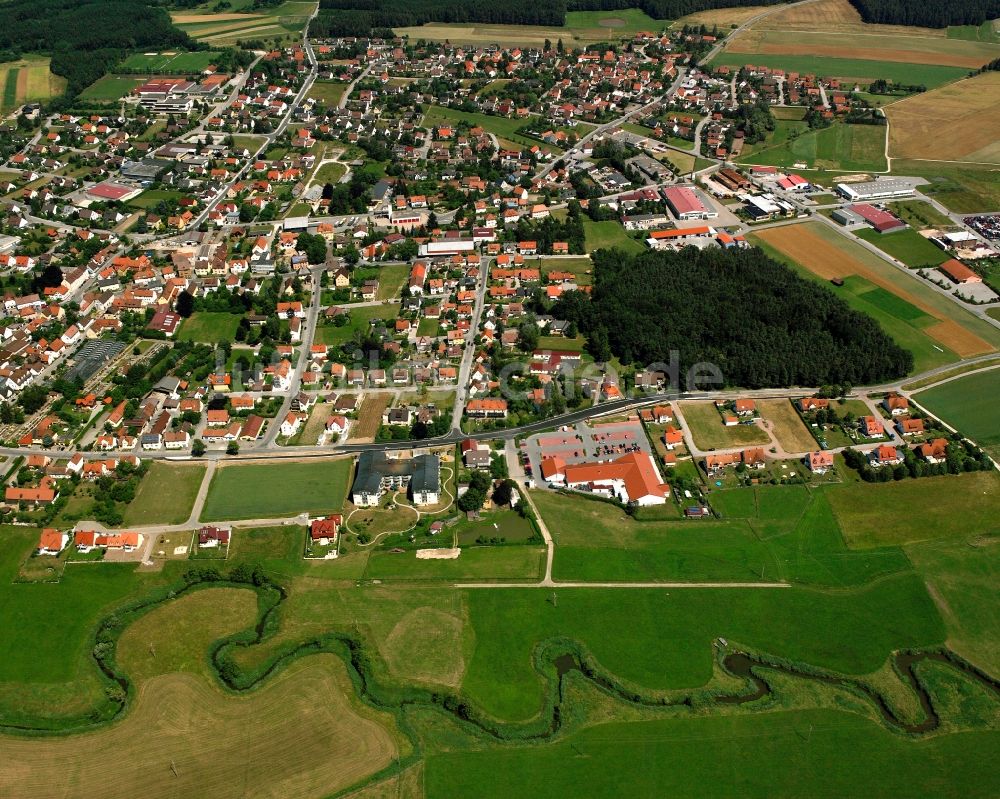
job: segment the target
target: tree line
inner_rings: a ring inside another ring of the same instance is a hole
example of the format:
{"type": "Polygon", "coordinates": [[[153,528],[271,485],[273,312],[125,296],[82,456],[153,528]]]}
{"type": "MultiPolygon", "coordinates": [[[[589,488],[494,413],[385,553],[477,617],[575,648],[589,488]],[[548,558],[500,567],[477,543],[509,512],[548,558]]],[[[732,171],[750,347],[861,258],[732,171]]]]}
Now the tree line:
{"type": "Polygon", "coordinates": [[[849,0],[858,11],[866,23],[891,24],[941,28],[953,25],[977,25],[987,20],[1000,17],[1000,0],[949,0],[945,2],[930,3],[923,0],[849,0]]]}
{"type": "Polygon", "coordinates": [[[736,250],[686,248],[679,252],[649,252],[628,256],[614,249],[593,253],[595,281],[591,300],[579,292],[569,292],[553,307],[553,315],[573,322],[587,335],[589,352],[599,361],[615,355],[625,364],[671,363],[671,352],[677,352],[683,372],[698,363],[712,363],[721,371],[725,384],[749,388],[878,383],[905,375],[913,368],[913,356],[892,340],[872,318],[853,310],[825,287],[805,279],[756,248],[736,250]]]}

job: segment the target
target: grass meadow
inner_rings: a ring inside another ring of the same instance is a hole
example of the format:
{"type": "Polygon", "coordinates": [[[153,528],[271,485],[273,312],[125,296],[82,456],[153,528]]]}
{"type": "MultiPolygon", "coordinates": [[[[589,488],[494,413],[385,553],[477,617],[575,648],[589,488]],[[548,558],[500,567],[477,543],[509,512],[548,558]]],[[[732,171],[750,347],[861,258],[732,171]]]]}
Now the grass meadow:
{"type": "Polygon", "coordinates": [[[1000,410],[995,399],[1000,395],[1000,368],[967,376],[918,393],[915,397],[918,403],[971,438],[988,451],[996,459],[1000,459],[1000,410]]]}
{"type": "Polygon", "coordinates": [[[216,344],[226,341],[233,342],[241,317],[237,315],[223,312],[197,312],[183,322],[176,335],[177,341],[189,341],[216,344]]]}
{"type": "Polygon", "coordinates": [[[192,508],[206,470],[205,465],[200,463],[173,463],[154,461],[139,486],[134,499],[124,510],[124,525],[129,526],[139,526],[157,524],[180,524],[187,520],[192,508]]]}

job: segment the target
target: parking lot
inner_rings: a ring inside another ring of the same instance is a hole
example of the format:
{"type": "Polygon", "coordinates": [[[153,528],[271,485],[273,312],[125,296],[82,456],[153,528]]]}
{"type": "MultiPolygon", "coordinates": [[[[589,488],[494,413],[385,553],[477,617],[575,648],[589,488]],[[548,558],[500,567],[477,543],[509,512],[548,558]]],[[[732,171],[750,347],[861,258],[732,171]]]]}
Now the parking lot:
{"type": "Polygon", "coordinates": [[[609,462],[629,453],[638,451],[653,454],[641,422],[627,421],[604,424],[589,425],[581,422],[571,428],[535,435],[526,440],[523,447],[531,466],[531,473],[538,485],[542,485],[540,465],[543,459],[550,457],[560,457],[569,465],[580,463],[609,462]]]}

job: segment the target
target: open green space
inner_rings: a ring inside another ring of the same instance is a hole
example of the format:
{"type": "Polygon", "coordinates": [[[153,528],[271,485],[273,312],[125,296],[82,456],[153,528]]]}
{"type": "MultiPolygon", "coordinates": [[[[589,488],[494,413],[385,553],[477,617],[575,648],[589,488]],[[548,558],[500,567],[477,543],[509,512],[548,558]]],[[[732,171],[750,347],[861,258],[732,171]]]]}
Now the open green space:
{"type": "Polygon", "coordinates": [[[134,500],[125,508],[123,516],[125,526],[138,526],[158,524],[179,524],[186,521],[192,509],[206,470],[205,465],[200,463],[170,463],[162,461],[154,461],[138,487],[134,500]]]}
{"type": "Polygon", "coordinates": [[[898,83],[925,85],[930,89],[966,76],[969,70],[963,68],[926,64],[839,58],[820,56],[808,56],[732,53],[724,51],[712,61],[712,65],[738,67],[750,64],[810,74],[828,78],[855,79],[866,83],[879,78],[883,78],[898,83]]]}
{"type": "Polygon", "coordinates": [[[1000,460],[1000,408],[997,403],[997,398],[1000,394],[1000,368],[962,377],[918,393],[915,398],[919,404],[972,439],[989,452],[996,460],[1000,460]]]}
{"type": "Polygon", "coordinates": [[[120,71],[139,72],[152,74],[159,73],[199,73],[211,65],[218,56],[218,51],[206,50],[189,52],[183,51],[174,51],[154,54],[146,53],[134,53],[124,60],[116,69],[120,71]]]}
{"type": "Polygon", "coordinates": [[[314,178],[317,183],[338,183],[347,172],[347,167],[339,162],[328,162],[321,165],[317,170],[314,178]]]}
{"type": "Polygon", "coordinates": [[[338,511],[343,506],[353,467],[352,458],[330,460],[292,461],[270,464],[228,464],[220,467],[213,477],[202,515],[202,521],[216,521],[234,519],[264,519],[338,511]]]}
{"type": "Polygon", "coordinates": [[[116,75],[104,75],[85,89],[79,97],[83,100],[108,101],[115,101],[131,93],[136,87],[144,82],[143,78],[134,76],[116,75]]]}
{"type": "Polygon", "coordinates": [[[679,718],[596,725],[551,744],[435,754],[428,757],[425,780],[427,799],[476,795],[485,799],[519,796],[553,799],[559,797],[676,796],[768,798],[778,796],[809,796],[818,799],[840,799],[845,796],[891,797],[905,792],[904,785],[941,785],[943,792],[985,798],[992,795],[989,762],[1000,756],[1000,736],[988,731],[942,736],[918,745],[852,713],[833,709],[748,716],[679,718]],[[839,763],[834,770],[820,764],[839,763]]]}
{"type": "Polygon", "coordinates": [[[756,148],[749,154],[741,156],[739,162],[790,167],[799,164],[807,165],[801,168],[846,171],[883,171],[887,168],[884,155],[886,128],[882,126],[868,125],[834,124],[828,127],[809,131],[804,122],[780,121],[776,125],[775,138],[756,148]]]}
{"type": "Polygon", "coordinates": [[[1000,43],[1000,20],[987,20],[978,25],[949,26],[947,30],[947,38],[990,43],[1000,43]]]}
{"type": "MultiPolygon", "coordinates": [[[[424,117],[423,126],[431,128],[453,125],[463,122],[473,126],[478,126],[500,138],[528,147],[537,146],[546,151],[558,152],[559,149],[533,138],[516,132],[525,126],[548,127],[538,116],[530,116],[524,119],[509,118],[478,113],[466,112],[434,105],[428,107],[424,117]]],[[[544,132],[539,128],[538,133],[544,132]]]]}
{"type": "Polygon", "coordinates": [[[350,307],[350,323],[339,327],[331,324],[320,325],[316,328],[315,341],[328,347],[342,344],[350,340],[357,331],[367,331],[374,320],[383,320],[383,324],[388,324],[388,320],[395,319],[398,312],[398,305],[379,305],[375,306],[350,307]]]}
{"type": "Polygon", "coordinates": [[[741,446],[769,444],[770,439],[764,429],[755,424],[742,424],[726,427],[722,416],[712,402],[686,402],[681,405],[682,413],[697,447],[703,450],[732,448],[741,446]]]}
{"type": "Polygon", "coordinates": [[[585,246],[588,252],[606,248],[619,248],[627,252],[640,252],[646,249],[642,243],[630,237],[621,224],[614,220],[596,222],[584,216],[585,246]]]}
{"type": "Polygon", "coordinates": [[[929,228],[950,228],[955,226],[955,221],[943,214],[928,202],[921,200],[904,200],[887,204],[887,209],[912,227],[918,230],[929,228]]]}
{"type": "Polygon", "coordinates": [[[349,84],[337,81],[321,80],[316,80],[310,88],[307,96],[315,100],[328,108],[333,108],[337,107],[349,84]]]}
{"type": "Polygon", "coordinates": [[[167,189],[148,189],[129,201],[130,206],[141,209],[149,209],[162,201],[171,201],[178,200],[184,196],[183,192],[167,189]]]}
{"type": "Polygon", "coordinates": [[[827,502],[825,489],[813,490],[799,485],[730,489],[712,492],[709,499],[720,519],[691,521],[662,516],[653,521],[640,521],[611,504],[549,491],[535,491],[532,496],[556,543],[553,571],[555,579],[598,581],[770,581],[832,586],[858,585],[884,575],[910,571],[905,555],[897,547],[884,547],[863,552],[847,550],[837,519],[827,502]]]}
{"type": "Polygon", "coordinates": [[[937,266],[949,259],[950,255],[919,234],[916,230],[908,229],[886,234],[881,234],[871,228],[865,228],[855,233],[858,237],[870,243],[910,267],[937,266]]]}
{"type": "Polygon", "coordinates": [[[209,343],[220,343],[225,341],[233,342],[241,318],[239,315],[223,312],[209,312],[201,311],[184,320],[176,334],[176,340],[181,341],[191,341],[209,343]]]}
{"type": "Polygon", "coordinates": [[[510,580],[538,581],[544,568],[545,552],[543,548],[532,546],[474,546],[462,547],[460,557],[453,559],[418,559],[413,550],[398,552],[376,551],[370,556],[364,575],[366,579],[376,579],[390,581],[401,581],[510,580]]]}
{"type": "Polygon", "coordinates": [[[892,173],[898,175],[925,177],[930,183],[919,188],[922,193],[935,199],[952,211],[958,213],[972,213],[997,210],[1000,206],[1000,183],[995,166],[964,163],[960,164],[948,162],[911,160],[894,158],[892,162],[892,173]]]}
{"type": "Polygon", "coordinates": [[[527,718],[538,711],[543,691],[529,659],[534,643],[554,635],[583,641],[600,665],[624,679],[657,690],[705,685],[713,673],[713,640],[719,636],[781,656],[849,674],[866,674],[879,668],[892,650],[909,646],[928,646],[943,640],[943,625],[921,580],[914,574],[899,574],[856,589],[819,590],[812,588],[661,590],[556,589],[557,602],[552,602],[551,592],[534,589],[467,590],[466,598],[476,643],[463,684],[463,691],[489,712],[501,718],[527,718]]]}
{"type": "Polygon", "coordinates": [[[934,539],[953,539],[973,533],[981,535],[995,535],[1000,532],[1000,475],[996,472],[976,472],[966,474],[910,479],[883,485],[863,482],[848,483],[828,489],[828,497],[850,547],[863,547],[909,544],[934,539]],[[898,524],[887,523],[891,518],[900,520],[898,524]]]}

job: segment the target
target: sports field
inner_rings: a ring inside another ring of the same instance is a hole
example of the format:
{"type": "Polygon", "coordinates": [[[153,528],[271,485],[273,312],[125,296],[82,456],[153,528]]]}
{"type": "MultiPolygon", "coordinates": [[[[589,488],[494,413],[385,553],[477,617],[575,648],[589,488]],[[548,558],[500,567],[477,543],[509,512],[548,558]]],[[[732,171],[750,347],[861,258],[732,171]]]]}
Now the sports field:
{"type": "Polygon", "coordinates": [[[724,425],[722,417],[712,402],[683,402],[678,404],[696,446],[701,450],[718,449],[727,449],[751,445],[768,444],[770,440],[765,431],[757,425],[739,425],[728,427],[724,425]]]}
{"type": "Polygon", "coordinates": [[[202,516],[202,521],[281,518],[306,513],[336,512],[343,506],[353,469],[353,460],[348,458],[324,460],[287,461],[271,464],[226,464],[219,467],[211,483],[202,516]]]}
{"type": "Polygon", "coordinates": [[[498,25],[467,23],[429,23],[425,25],[395,28],[396,35],[407,36],[412,40],[447,41],[457,44],[484,45],[494,43],[504,46],[525,46],[542,47],[547,38],[554,46],[561,38],[567,48],[598,42],[607,42],[631,38],[639,31],[657,33],[669,24],[665,21],[654,20],[638,9],[629,8],[610,11],[571,11],[566,14],[565,27],[521,25],[498,25]]]}
{"type": "Polygon", "coordinates": [[[887,234],[880,234],[872,228],[866,228],[854,233],[860,238],[874,245],[883,251],[911,267],[937,266],[949,259],[950,255],[912,229],[902,230],[887,234]]]}
{"type": "Polygon", "coordinates": [[[871,298],[873,309],[866,309],[850,299],[858,292],[863,300],[869,289],[863,283],[834,290],[854,306],[871,313],[900,344],[914,352],[916,370],[921,371],[956,359],[955,355],[965,357],[994,351],[1000,341],[1000,333],[953,302],[931,290],[917,279],[908,277],[849,239],[823,224],[812,222],[761,231],[754,234],[755,238],[823,280],[856,276],[884,291],[871,298]]]}
{"type": "Polygon", "coordinates": [[[920,392],[915,397],[918,403],[971,438],[990,453],[995,460],[1000,460],[1000,409],[997,404],[997,398],[1000,394],[1000,369],[993,370],[966,376],[920,392]]]}
{"type": "Polygon", "coordinates": [[[134,499],[125,509],[123,525],[128,526],[139,526],[157,524],[179,524],[186,521],[191,511],[206,470],[205,464],[195,463],[182,464],[154,461],[139,486],[134,499]]]}
{"type": "Polygon", "coordinates": [[[6,114],[28,102],[45,102],[61,94],[65,87],[67,80],[50,72],[50,58],[31,55],[16,60],[0,63],[0,113],[6,114]]]}
{"type": "Polygon", "coordinates": [[[219,343],[225,341],[233,342],[241,318],[239,315],[221,312],[206,312],[202,311],[194,314],[182,322],[181,326],[176,335],[177,341],[192,341],[208,343],[219,343]]]}
{"type": "Polygon", "coordinates": [[[143,78],[134,76],[112,75],[104,75],[85,89],[79,96],[83,99],[88,99],[98,101],[112,101],[117,100],[131,93],[136,87],[144,82],[143,78]]]}
{"type": "Polygon", "coordinates": [[[758,145],[748,154],[738,159],[742,163],[748,163],[789,167],[799,164],[806,164],[804,168],[862,172],[871,171],[884,171],[888,168],[884,155],[886,127],[871,125],[834,124],[826,128],[808,130],[805,122],[783,121],[776,126],[776,136],[762,145],[758,145]]]}
{"type": "Polygon", "coordinates": [[[1000,141],[995,133],[1000,129],[1000,104],[995,100],[1000,94],[1000,73],[991,71],[924,93],[911,96],[889,106],[886,111],[890,122],[889,142],[891,156],[905,158],[960,161],[1000,164],[1000,141]]]}
{"type": "Polygon", "coordinates": [[[205,51],[168,51],[160,53],[136,53],[131,55],[116,67],[117,71],[137,72],[150,74],[163,73],[167,74],[180,72],[189,73],[199,73],[215,61],[218,55],[218,51],[207,50],[205,51]]]}
{"type": "Polygon", "coordinates": [[[724,51],[711,62],[713,66],[727,65],[733,67],[741,67],[749,64],[776,68],[829,78],[837,78],[866,84],[878,78],[883,78],[894,82],[910,84],[917,83],[933,88],[966,76],[968,68],[930,64],[915,64],[892,61],[813,55],[791,55],[749,54],[724,51]]]}

